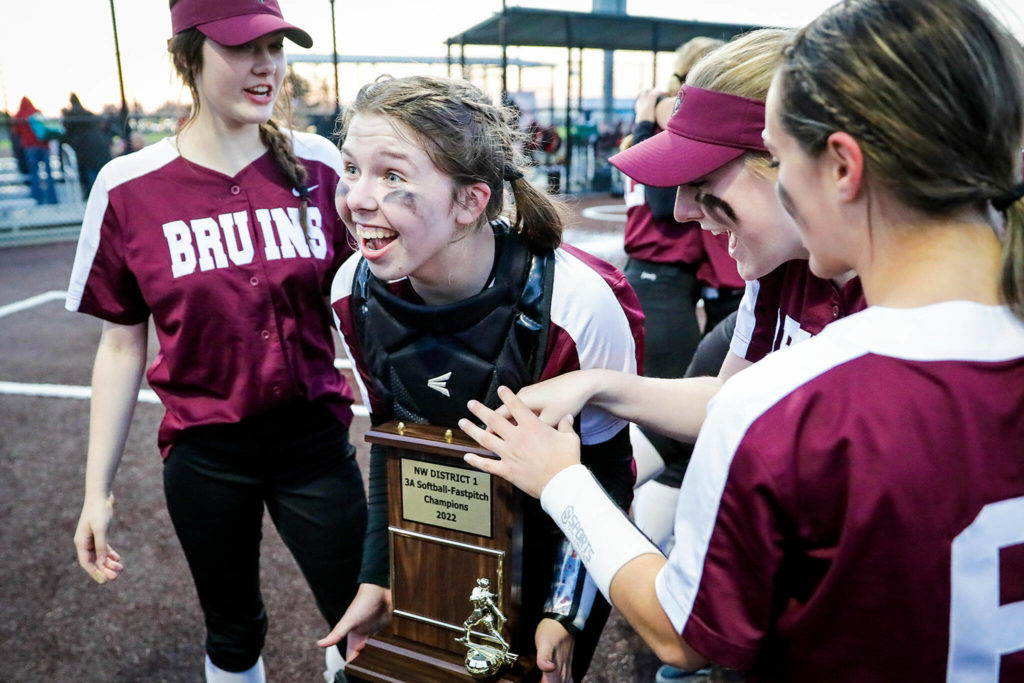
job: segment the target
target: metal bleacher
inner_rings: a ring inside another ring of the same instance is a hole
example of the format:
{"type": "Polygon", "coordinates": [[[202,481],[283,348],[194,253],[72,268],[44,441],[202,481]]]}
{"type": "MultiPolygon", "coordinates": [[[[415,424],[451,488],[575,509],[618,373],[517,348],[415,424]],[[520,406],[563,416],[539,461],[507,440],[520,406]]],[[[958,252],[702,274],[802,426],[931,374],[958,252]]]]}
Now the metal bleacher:
{"type": "Polygon", "coordinates": [[[55,182],[57,203],[37,205],[30,195],[27,178],[19,172],[15,158],[11,156],[0,156],[0,246],[37,243],[72,239],[78,236],[84,211],[84,203],[81,194],[74,151],[66,143],[58,146],[53,142],[49,159],[51,176],[55,182]]]}

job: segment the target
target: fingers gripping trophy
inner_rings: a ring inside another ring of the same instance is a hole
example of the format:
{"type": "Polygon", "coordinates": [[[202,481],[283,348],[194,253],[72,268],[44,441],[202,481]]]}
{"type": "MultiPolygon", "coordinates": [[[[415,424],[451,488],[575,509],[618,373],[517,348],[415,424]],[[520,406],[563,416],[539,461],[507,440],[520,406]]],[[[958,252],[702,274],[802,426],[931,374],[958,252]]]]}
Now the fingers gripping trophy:
{"type": "Polygon", "coordinates": [[[470,601],[474,607],[473,611],[464,623],[465,635],[455,641],[465,644],[469,649],[466,658],[466,669],[475,677],[484,677],[496,673],[503,665],[514,663],[518,656],[509,652],[509,644],[500,634],[506,619],[494,601],[495,594],[490,591],[490,581],[485,578],[479,578],[470,595],[470,601]],[[484,638],[498,644],[500,649],[472,641],[473,627],[483,623],[487,633],[484,638]]]}

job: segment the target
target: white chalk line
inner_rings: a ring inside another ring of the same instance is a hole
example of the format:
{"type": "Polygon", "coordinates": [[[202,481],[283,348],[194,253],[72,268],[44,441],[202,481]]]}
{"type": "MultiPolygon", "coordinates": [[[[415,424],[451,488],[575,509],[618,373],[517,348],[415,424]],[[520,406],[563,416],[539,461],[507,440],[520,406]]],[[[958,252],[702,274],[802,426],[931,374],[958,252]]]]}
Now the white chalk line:
{"type": "MultiPolygon", "coordinates": [[[[0,394],[43,397],[83,399],[87,400],[91,398],[91,387],[40,383],[23,383],[0,381],[0,394]]],[[[66,298],[66,292],[61,290],[52,290],[29,298],[0,307],[0,318],[55,300],[62,300],[66,298]]],[[[141,403],[156,404],[160,403],[159,398],[151,389],[141,389],[137,400],[141,403]]],[[[334,364],[337,369],[352,369],[352,363],[349,359],[336,358],[334,364]]],[[[364,405],[354,404],[353,413],[358,416],[368,416],[368,410],[364,405]]]]}
{"type": "Polygon", "coordinates": [[[628,207],[624,204],[604,205],[583,208],[580,214],[584,217],[593,220],[599,220],[617,222],[623,222],[627,219],[626,212],[628,207]]]}
{"type": "MultiPolygon", "coordinates": [[[[0,381],[0,394],[42,397],[83,399],[90,399],[92,391],[90,386],[80,386],[38,383],[24,383],[4,381],[0,381]]],[[[159,399],[153,391],[148,389],[139,390],[138,402],[143,403],[160,403],[159,399]]]]}
{"type": "MultiPolygon", "coordinates": [[[[37,397],[83,399],[87,400],[91,398],[92,391],[90,386],[82,386],[36,383],[24,383],[0,381],[0,394],[37,397]]],[[[138,398],[139,403],[159,404],[160,400],[151,389],[141,389],[138,398]]],[[[364,405],[354,404],[352,408],[355,415],[362,417],[368,416],[368,411],[364,405]]]]}
{"type": "Polygon", "coordinates": [[[23,300],[2,306],[0,306],[0,318],[45,303],[56,300],[64,300],[67,292],[58,290],[52,290],[23,300]]]}

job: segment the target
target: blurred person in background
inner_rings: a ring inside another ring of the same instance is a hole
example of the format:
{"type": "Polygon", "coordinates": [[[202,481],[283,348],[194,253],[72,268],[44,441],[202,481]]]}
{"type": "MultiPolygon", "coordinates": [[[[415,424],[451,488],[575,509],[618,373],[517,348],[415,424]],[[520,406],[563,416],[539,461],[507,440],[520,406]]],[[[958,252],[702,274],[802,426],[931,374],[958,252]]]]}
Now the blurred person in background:
{"type": "Polygon", "coordinates": [[[105,119],[84,108],[75,92],[70,94],[70,106],[62,111],[62,121],[65,131],[64,141],[74,150],[77,162],[79,177],[83,198],[87,199],[100,168],[111,160],[111,136],[105,119]]]}
{"type": "Polygon", "coordinates": [[[53,204],[57,202],[55,183],[50,162],[50,141],[61,138],[63,130],[60,126],[46,121],[27,96],[22,98],[12,125],[12,135],[17,137],[25,158],[30,194],[37,204],[53,204]]]}

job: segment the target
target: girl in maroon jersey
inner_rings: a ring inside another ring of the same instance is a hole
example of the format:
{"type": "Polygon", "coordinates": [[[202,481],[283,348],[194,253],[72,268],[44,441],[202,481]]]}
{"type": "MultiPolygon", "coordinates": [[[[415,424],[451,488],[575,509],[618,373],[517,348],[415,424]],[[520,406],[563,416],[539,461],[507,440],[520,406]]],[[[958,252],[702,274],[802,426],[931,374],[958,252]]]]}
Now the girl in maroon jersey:
{"type": "Polygon", "coordinates": [[[1024,675],[1024,622],[1020,618],[1024,533],[1024,218],[1020,148],[1024,123],[1024,53],[1016,39],[975,0],[861,0],[838,3],[798,33],[788,47],[768,94],[765,139],[779,170],[777,190],[810,252],[810,268],[822,278],[855,269],[871,307],[829,326],[812,340],[775,354],[728,381],[711,406],[676,510],[677,545],[667,560],[632,528],[574,462],[576,446],[567,417],[552,431],[509,391],[501,392],[515,423],[475,405],[490,433],[465,424],[471,435],[503,457],[498,464],[467,455],[467,462],[510,479],[537,496],[553,519],[570,523],[592,553],[586,565],[619,608],[662,658],[688,668],[710,660],[745,672],[754,680],[815,681],[913,680],[917,681],[1020,680],[1024,675]]]}
{"type": "MultiPolygon", "coordinates": [[[[66,306],[105,321],[94,368],[85,498],[75,538],[80,566],[99,583],[116,580],[124,568],[108,537],[115,504],[112,489],[147,356],[147,327],[152,319],[161,349],[146,377],[167,408],[159,433],[168,509],[194,579],[207,628],[205,676],[208,681],[263,681],[261,654],[267,623],[259,586],[259,552],[263,512],[267,510],[310,585],[322,615],[331,625],[341,617],[355,592],[365,521],[365,495],[348,433],[353,396],[335,367],[329,310],[323,302],[334,272],[349,251],[332,203],[341,164],[337,149],[325,138],[284,129],[271,117],[285,81],[284,38],[309,48],[310,35],[284,21],[276,0],[172,0],[170,54],[193,99],[193,113],[177,135],[112,161],[102,169],[90,195],[66,306]]],[[[333,647],[328,652],[329,678],[343,662],[333,647]]]]}
{"type": "MultiPolygon", "coordinates": [[[[358,372],[374,425],[391,419],[455,427],[471,398],[498,405],[495,389],[500,384],[520,386],[577,368],[602,367],[635,374],[641,363],[643,335],[638,303],[622,272],[560,241],[563,221],[558,202],[523,179],[522,139],[507,109],[493,105],[483,92],[465,81],[420,77],[380,79],[364,87],[346,111],[342,133],[343,174],[338,186],[337,209],[360,247],[335,277],[331,299],[347,349],[358,372]],[[509,193],[516,203],[510,219],[502,214],[509,193]]],[[[537,666],[526,679],[554,683],[583,678],[608,614],[608,605],[596,592],[564,537],[534,504],[524,508],[522,607],[522,651],[536,654],[537,666]]],[[[371,447],[368,530],[358,594],[346,616],[322,643],[330,644],[349,633],[352,652],[390,617],[386,473],[383,454],[371,447]]],[[[633,484],[632,459],[626,422],[589,409],[580,418],[583,458],[621,505],[628,506],[633,484]]]]}
{"type": "MultiPolygon", "coordinates": [[[[680,441],[695,441],[710,400],[730,377],[777,349],[800,342],[820,332],[827,324],[865,307],[858,279],[850,272],[823,279],[811,273],[797,227],[776,198],[774,188],[775,172],[760,135],[764,124],[764,99],[790,31],[769,29],[749,33],[713,51],[694,66],[683,89],[682,102],[667,130],[611,159],[629,175],[653,185],[680,184],[676,201],[677,219],[699,221],[705,230],[728,235],[731,253],[748,284],[730,340],[716,334],[702,346],[698,367],[714,367],[713,376],[688,375],[681,380],[626,376],[605,370],[571,373],[524,389],[519,396],[552,425],[565,413],[574,414],[588,403],[680,441]]],[[[682,481],[681,477],[646,483],[634,509],[643,528],[665,552],[672,546],[673,513],[682,481]]],[[[679,469],[685,472],[688,456],[679,469]]]]}
{"type": "MultiPolygon", "coordinates": [[[[676,219],[699,221],[705,230],[729,234],[730,254],[748,283],[729,348],[715,377],[672,379],[622,376],[603,370],[567,374],[524,390],[520,396],[546,420],[557,421],[563,414],[577,414],[583,405],[593,404],[651,430],[682,441],[695,441],[709,401],[727,379],[777,349],[798,343],[820,332],[828,323],[865,307],[859,281],[851,271],[826,279],[811,274],[797,227],[774,195],[775,172],[760,136],[764,123],[764,100],[783,45],[791,32],[767,28],[745,34],[709,54],[694,66],[680,94],[680,106],[670,121],[667,130],[611,158],[611,162],[632,177],[654,186],[677,185],[676,219]],[[664,399],[655,412],[646,405],[654,390],[664,399]]],[[[657,484],[659,495],[671,505],[674,487],[657,484]]]]}

